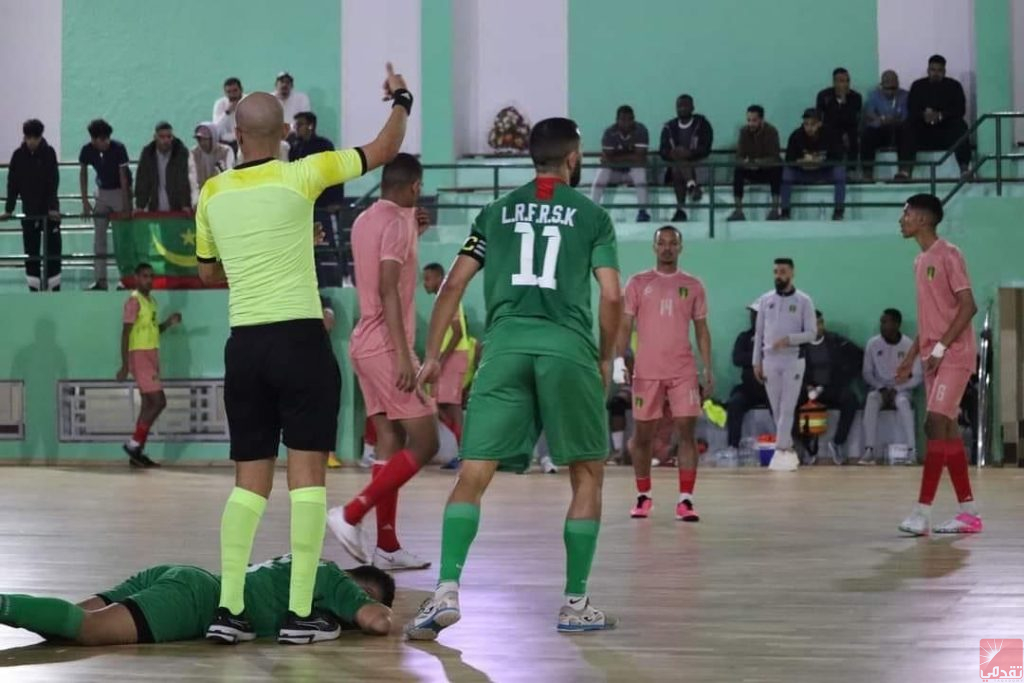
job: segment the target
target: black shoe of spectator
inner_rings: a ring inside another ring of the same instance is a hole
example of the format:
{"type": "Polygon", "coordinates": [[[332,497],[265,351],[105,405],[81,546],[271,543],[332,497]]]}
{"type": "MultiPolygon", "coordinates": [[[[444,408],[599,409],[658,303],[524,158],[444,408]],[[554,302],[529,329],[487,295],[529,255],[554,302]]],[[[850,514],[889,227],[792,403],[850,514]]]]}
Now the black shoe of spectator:
{"type": "Polygon", "coordinates": [[[778,209],[773,209],[769,211],[766,217],[766,221],[777,221],[781,219],[782,215],[778,209]]]}
{"type": "Polygon", "coordinates": [[[898,171],[893,178],[893,183],[903,183],[910,182],[911,178],[908,173],[903,171],[898,171]]]}
{"type": "Polygon", "coordinates": [[[641,209],[638,213],[636,218],[636,222],[650,222],[651,218],[650,214],[645,210],[641,209]]]}
{"type": "Polygon", "coordinates": [[[728,216],[727,221],[745,221],[746,219],[744,212],[740,209],[736,209],[728,216]]]}
{"type": "Polygon", "coordinates": [[[87,291],[107,291],[108,287],[105,282],[95,282],[87,288],[87,291]]]}
{"type": "Polygon", "coordinates": [[[688,193],[691,200],[696,203],[700,201],[703,195],[702,191],[699,185],[693,184],[688,187],[688,193]]]}
{"type": "Polygon", "coordinates": [[[687,214],[683,208],[677,208],[670,222],[687,222],[688,218],[687,214]]]}
{"type": "Polygon", "coordinates": [[[833,212],[832,219],[834,221],[840,221],[844,220],[844,209],[837,209],[833,212]]]}
{"type": "Polygon", "coordinates": [[[779,220],[791,220],[791,209],[782,209],[779,215],[779,220]]]}

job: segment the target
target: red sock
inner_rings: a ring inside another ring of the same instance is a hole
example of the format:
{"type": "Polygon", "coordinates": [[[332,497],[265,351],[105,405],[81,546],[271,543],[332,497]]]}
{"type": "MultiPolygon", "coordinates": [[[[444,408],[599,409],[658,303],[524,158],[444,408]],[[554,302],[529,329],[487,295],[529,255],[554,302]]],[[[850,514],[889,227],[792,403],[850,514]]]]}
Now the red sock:
{"type": "MultiPolygon", "coordinates": [[[[396,521],[397,515],[398,493],[394,491],[383,496],[378,500],[375,510],[377,529],[377,547],[386,552],[395,552],[401,547],[396,534],[396,521]]],[[[375,464],[372,469],[372,475],[375,480],[384,471],[385,465],[375,464]]]]}
{"type": "Polygon", "coordinates": [[[372,447],[376,446],[377,436],[373,421],[368,417],[365,422],[364,429],[364,442],[372,447]]]}
{"type": "Polygon", "coordinates": [[[945,462],[946,456],[945,442],[938,440],[927,440],[926,454],[922,476],[919,498],[919,503],[926,505],[931,505],[935,497],[945,462]]]}
{"type": "Polygon", "coordinates": [[[697,473],[697,469],[678,469],[679,483],[679,492],[685,494],[692,494],[694,489],[697,473]]]}
{"type": "Polygon", "coordinates": [[[962,440],[957,439],[945,441],[946,464],[958,502],[961,503],[973,501],[972,491],[969,476],[969,469],[966,452],[962,440]]]}
{"type": "Polygon", "coordinates": [[[137,422],[132,439],[139,444],[140,449],[145,445],[151,425],[145,423],[140,420],[137,422]]]}
{"type": "Polygon", "coordinates": [[[447,416],[442,416],[438,419],[452,432],[456,441],[457,445],[461,446],[462,430],[461,426],[449,417],[447,416]]]}
{"type": "Polygon", "coordinates": [[[651,479],[648,475],[648,477],[636,477],[636,484],[638,493],[646,495],[650,493],[651,489],[651,479]]]}
{"type": "Polygon", "coordinates": [[[391,457],[383,466],[378,476],[372,479],[368,486],[358,495],[344,507],[344,518],[350,524],[358,524],[369,510],[376,506],[387,494],[397,492],[399,488],[416,474],[420,467],[410,451],[403,449],[391,457]]]}

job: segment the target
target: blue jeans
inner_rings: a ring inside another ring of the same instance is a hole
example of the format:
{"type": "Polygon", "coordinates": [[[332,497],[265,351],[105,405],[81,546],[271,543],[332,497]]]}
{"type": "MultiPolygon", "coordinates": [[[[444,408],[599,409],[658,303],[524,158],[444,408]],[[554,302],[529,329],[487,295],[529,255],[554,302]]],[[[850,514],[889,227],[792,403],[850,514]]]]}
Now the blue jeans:
{"type": "Polygon", "coordinates": [[[834,184],[834,198],[835,208],[838,212],[844,209],[846,189],[847,172],[845,166],[838,166],[815,169],[811,170],[792,166],[784,167],[781,194],[781,208],[785,211],[790,208],[792,191],[794,183],[811,184],[831,182],[834,184]]]}

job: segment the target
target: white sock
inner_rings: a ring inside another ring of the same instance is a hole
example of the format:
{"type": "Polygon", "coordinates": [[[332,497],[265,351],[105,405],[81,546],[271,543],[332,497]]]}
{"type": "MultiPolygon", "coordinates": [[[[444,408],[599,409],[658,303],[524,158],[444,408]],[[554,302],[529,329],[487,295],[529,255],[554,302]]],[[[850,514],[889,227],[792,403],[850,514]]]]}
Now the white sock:
{"type": "Polygon", "coordinates": [[[624,440],[624,432],[620,431],[616,431],[611,433],[611,439],[614,450],[619,451],[622,449],[624,440]]]}
{"type": "Polygon", "coordinates": [[[917,503],[914,510],[915,512],[930,518],[932,509],[932,507],[929,503],[929,505],[917,503]]]}
{"type": "Polygon", "coordinates": [[[959,504],[959,512],[963,513],[977,516],[978,514],[977,506],[975,501],[968,501],[959,504]]]}
{"type": "Polygon", "coordinates": [[[693,499],[693,493],[682,493],[682,491],[679,495],[678,502],[681,503],[688,500],[692,503],[693,499]]]}
{"type": "Polygon", "coordinates": [[[587,595],[567,595],[565,597],[565,605],[577,610],[583,608],[587,603],[588,599],[587,595]]]}
{"type": "Polygon", "coordinates": [[[139,447],[140,443],[133,438],[130,438],[128,442],[127,441],[127,446],[131,449],[135,449],[139,447]]]}
{"type": "Polygon", "coordinates": [[[693,187],[696,186],[696,182],[694,180],[690,180],[689,182],[688,180],[687,187],[688,189],[693,187]]]}
{"type": "Polygon", "coordinates": [[[453,592],[458,592],[459,584],[457,581],[439,581],[435,592],[435,596],[440,596],[446,593],[453,592]]]}
{"type": "Polygon", "coordinates": [[[366,458],[367,457],[375,457],[374,447],[364,442],[363,452],[362,453],[362,457],[366,458]]]}

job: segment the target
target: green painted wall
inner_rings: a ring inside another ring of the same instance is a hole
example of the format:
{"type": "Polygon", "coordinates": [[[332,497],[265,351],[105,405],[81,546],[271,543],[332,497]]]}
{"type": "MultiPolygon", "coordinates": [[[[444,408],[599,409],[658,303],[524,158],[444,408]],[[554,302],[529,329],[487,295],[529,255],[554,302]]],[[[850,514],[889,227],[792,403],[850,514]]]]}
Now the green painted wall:
{"type": "MultiPolygon", "coordinates": [[[[1010,0],[977,0],[974,4],[974,41],[976,53],[976,110],[979,114],[988,112],[1013,110],[1012,53],[1012,24],[1010,0]]],[[[977,151],[979,155],[996,153],[996,121],[986,123],[977,133],[977,151]]],[[[1013,152],[1013,121],[1004,121],[1002,127],[1003,152],[1013,152]]],[[[987,175],[994,175],[994,162],[989,162],[982,170],[987,175]]]]}
{"type": "Polygon", "coordinates": [[[715,147],[732,147],[748,106],[756,102],[766,107],[766,116],[785,135],[798,125],[801,111],[812,104],[818,90],[831,84],[831,69],[841,65],[850,70],[856,89],[866,95],[878,75],[876,2],[872,0],[793,0],[767,2],[751,0],[647,0],[629,5],[616,0],[569,0],[569,112],[580,123],[586,149],[598,149],[602,130],[613,122],[616,106],[629,102],[651,133],[654,146],[662,124],[674,116],[674,98],[684,92],[694,95],[698,112],[706,114],[716,127],[715,147]]]}
{"type": "Polygon", "coordinates": [[[214,101],[221,96],[224,77],[239,76],[247,91],[272,90],[277,72],[288,70],[296,78],[296,88],[307,93],[321,121],[321,133],[337,142],[340,98],[340,3],[336,0],[305,0],[293,3],[259,0],[140,2],[133,0],[65,0],[62,36],[63,44],[62,158],[77,159],[77,151],[87,138],[85,127],[91,118],[105,117],[115,129],[114,136],[126,144],[133,159],[152,136],[154,123],[167,119],[190,147],[193,125],[210,118],[214,101]]]}

